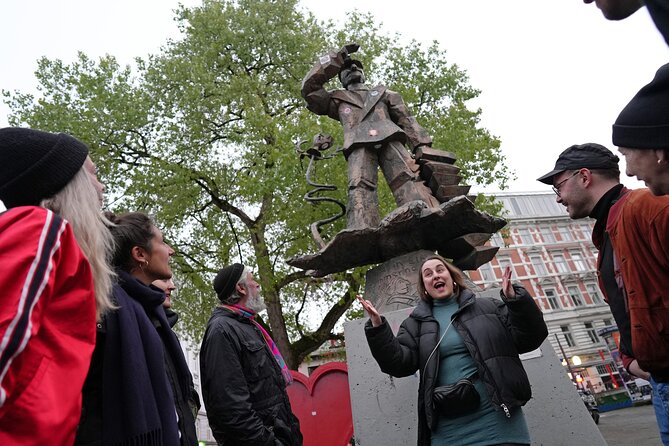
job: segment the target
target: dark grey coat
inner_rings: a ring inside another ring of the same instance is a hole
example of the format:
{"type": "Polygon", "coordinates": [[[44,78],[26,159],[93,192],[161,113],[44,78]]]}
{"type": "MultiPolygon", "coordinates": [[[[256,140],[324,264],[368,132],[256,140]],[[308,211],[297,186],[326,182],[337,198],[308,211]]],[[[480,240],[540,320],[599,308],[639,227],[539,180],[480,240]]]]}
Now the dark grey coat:
{"type": "MultiPolygon", "coordinates": [[[[495,408],[508,414],[511,408],[524,405],[531,397],[530,383],[518,355],[538,348],[548,334],[542,313],[524,288],[514,285],[516,297],[502,301],[496,299],[478,298],[469,290],[462,290],[459,300],[459,308],[454,315],[453,326],[461,336],[469,352],[477,365],[479,378],[483,381],[495,408]]],[[[420,371],[420,379],[418,399],[418,446],[430,445],[430,430],[436,426],[437,418],[432,406],[432,397],[437,378],[440,359],[438,348],[426,365],[428,358],[438,342],[439,324],[433,316],[431,303],[421,301],[408,318],[404,321],[395,337],[385,319],[380,327],[373,327],[369,321],[364,328],[372,354],[384,372],[396,377],[405,377],[420,371]]]]}

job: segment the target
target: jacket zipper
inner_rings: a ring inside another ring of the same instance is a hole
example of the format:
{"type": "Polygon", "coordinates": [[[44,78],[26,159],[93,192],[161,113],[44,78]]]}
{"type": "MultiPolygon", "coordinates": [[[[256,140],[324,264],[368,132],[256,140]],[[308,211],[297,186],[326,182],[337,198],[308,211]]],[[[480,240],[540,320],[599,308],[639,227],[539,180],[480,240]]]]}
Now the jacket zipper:
{"type": "MultiPolygon", "coordinates": [[[[509,410],[505,403],[501,402],[500,406],[504,412],[507,418],[512,418],[509,410]]],[[[497,384],[492,378],[491,381],[498,395],[502,395],[497,384]]],[[[474,338],[469,330],[464,326],[462,326],[462,329],[467,332],[470,339],[474,340],[474,338]]],[[[488,375],[492,377],[492,374],[488,370],[488,369],[484,363],[481,363],[481,366],[488,371],[488,375]]],[[[456,310],[456,315],[464,308],[470,304],[468,304],[460,308],[457,312],[456,310]]],[[[470,351],[470,355],[472,355],[472,359],[476,357],[470,351]]],[[[455,314],[453,320],[455,323],[455,314]]],[[[456,327],[457,330],[457,324],[456,327]]]]}

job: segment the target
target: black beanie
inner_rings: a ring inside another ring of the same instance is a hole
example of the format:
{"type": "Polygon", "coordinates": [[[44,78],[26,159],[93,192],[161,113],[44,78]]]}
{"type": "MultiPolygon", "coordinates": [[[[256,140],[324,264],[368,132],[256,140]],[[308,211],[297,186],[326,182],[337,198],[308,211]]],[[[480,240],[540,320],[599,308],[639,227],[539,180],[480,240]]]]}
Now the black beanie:
{"type": "Polygon", "coordinates": [[[669,64],[665,64],[657,71],[653,80],[638,92],[620,113],[613,126],[612,138],[613,144],[619,147],[634,149],[664,149],[669,148],[669,64]]]}
{"type": "Polygon", "coordinates": [[[88,154],[88,147],[73,137],[62,133],[55,134],[26,128],[9,127],[0,129],[0,198],[7,208],[25,205],[37,205],[42,200],[51,197],[63,189],[81,168],[88,154]]]}
{"type": "Polygon", "coordinates": [[[221,302],[227,302],[235,289],[235,286],[241,277],[244,270],[244,265],[239,263],[235,263],[221,269],[217,274],[213,282],[213,286],[221,302]]]}

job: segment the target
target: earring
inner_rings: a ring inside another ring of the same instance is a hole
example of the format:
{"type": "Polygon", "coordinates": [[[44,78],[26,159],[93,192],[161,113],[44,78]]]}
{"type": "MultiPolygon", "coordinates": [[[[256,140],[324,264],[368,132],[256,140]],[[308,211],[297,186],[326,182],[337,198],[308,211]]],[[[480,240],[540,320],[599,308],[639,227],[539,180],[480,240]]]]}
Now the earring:
{"type": "Polygon", "coordinates": [[[144,268],[149,266],[149,264],[148,260],[144,260],[142,264],[141,262],[139,265],[140,270],[143,272],[144,272],[144,268]]]}

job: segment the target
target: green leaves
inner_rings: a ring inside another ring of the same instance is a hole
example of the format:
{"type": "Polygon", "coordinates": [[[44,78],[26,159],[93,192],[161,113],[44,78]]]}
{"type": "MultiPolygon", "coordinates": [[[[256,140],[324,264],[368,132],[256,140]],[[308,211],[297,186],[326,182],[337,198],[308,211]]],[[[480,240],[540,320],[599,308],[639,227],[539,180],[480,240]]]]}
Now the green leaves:
{"type": "MultiPolygon", "coordinates": [[[[291,270],[283,261],[288,257],[317,250],[309,232],[309,224],[337,212],[329,205],[309,205],[303,198],[309,189],[305,179],[308,158],[300,162],[294,147],[299,140],[310,140],[319,132],[332,134],[338,147],[342,142],[340,123],[308,112],[300,95],[301,80],[321,54],[350,42],[357,42],[369,84],[382,83],[401,93],[421,124],[433,135],[435,146],[455,152],[468,182],[505,186],[510,174],[499,151],[499,141],[479,126],[480,110],[469,110],[465,104],[480,93],[469,85],[466,74],[447,60],[446,53],[436,42],[426,47],[414,41],[404,46],[396,35],[385,33],[370,15],[351,14],[343,27],[318,22],[294,0],[204,1],[201,7],[181,8],[175,13],[183,38],[165,43],[160,52],[135,61],[133,66],[120,66],[112,55],[93,61],[82,53],[70,66],[58,60],[39,59],[37,69],[39,96],[4,91],[3,96],[11,108],[10,123],[48,130],[69,132],[89,144],[107,190],[109,207],[116,211],[140,210],[152,213],[177,252],[173,264],[179,288],[174,307],[182,313],[181,326],[193,339],[199,339],[216,299],[210,285],[214,272],[229,262],[241,261],[254,267],[268,305],[269,322],[275,338],[291,367],[328,338],[360,288],[365,268],[308,287],[304,272],[291,270]]],[[[339,186],[338,192],[328,195],[346,202],[346,163],[342,156],[317,163],[314,180],[339,186]]],[[[384,212],[395,207],[385,184],[380,193],[384,212]]],[[[345,224],[342,220],[323,228],[325,240],[333,236],[345,224]]]]}

